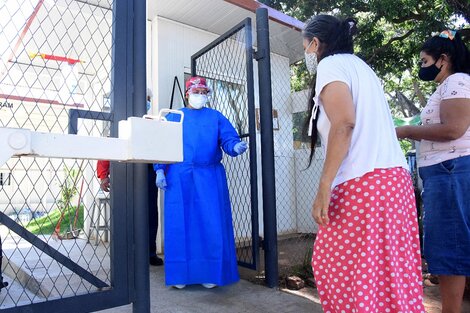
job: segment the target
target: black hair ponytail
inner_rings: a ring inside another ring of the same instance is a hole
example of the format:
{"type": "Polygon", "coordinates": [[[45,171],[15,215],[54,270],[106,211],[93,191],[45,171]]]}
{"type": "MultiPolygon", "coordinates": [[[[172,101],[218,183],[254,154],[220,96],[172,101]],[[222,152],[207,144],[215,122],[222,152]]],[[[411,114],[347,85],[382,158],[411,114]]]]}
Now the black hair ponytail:
{"type": "Polygon", "coordinates": [[[460,31],[457,31],[455,37],[454,36],[455,56],[455,60],[451,60],[453,61],[452,65],[455,72],[465,73],[470,75],[470,52],[468,48],[463,41],[461,37],[460,31]]]}
{"type": "Polygon", "coordinates": [[[469,50],[463,42],[459,31],[456,31],[453,38],[449,38],[446,36],[436,35],[430,38],[422,45],[421,50],[427,54],[433,57],[434,60],[437,60],[442,54],[446,54],[450,59],[452,67],[452,71],[455,73],[463,73],[470,74],[470,54],[469,50]]]}
{"type": "Polygon", "coordinates": [[[318,139],[318,135],[317,122],[319,114],[319,110],[317,110],[316,115],[313,121],[312,120],[312,125],[311,134],[308,133],[310,126],[310,121],[312,117],[313,109],[315,103],[314,99],[315,95],[315,90],[316,76],[315,74],[310,83],[309,88],[310,89],[308,99],[308,115],[303,128],[303,138],[310,136],[310,146],[311,146],[308,164],[307,169],[311,165],[315,151],[315,147],[318,139]]]}

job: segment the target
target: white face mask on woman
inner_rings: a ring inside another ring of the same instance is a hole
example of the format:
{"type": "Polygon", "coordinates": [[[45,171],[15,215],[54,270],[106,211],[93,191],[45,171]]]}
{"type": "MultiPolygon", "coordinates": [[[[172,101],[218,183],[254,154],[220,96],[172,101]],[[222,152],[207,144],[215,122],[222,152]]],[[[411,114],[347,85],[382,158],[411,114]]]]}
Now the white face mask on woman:
{"type": "Polygon", "coordinates": [[[189,94],[189,96],[188,101],[192,108],[196,109],[200,109],[208,102],[208,98],[207,95],[203,94],[189,94]]]}
{"type": "Polygon", "coordinates": [[[316,73],[318,64],[317,55],[316,53],[307,53],[308,48],[309,49],[313,42],[313,40],[312,40],[305,50],[305,60],[307,69],[309,72],[312,75],[316,73]]]}

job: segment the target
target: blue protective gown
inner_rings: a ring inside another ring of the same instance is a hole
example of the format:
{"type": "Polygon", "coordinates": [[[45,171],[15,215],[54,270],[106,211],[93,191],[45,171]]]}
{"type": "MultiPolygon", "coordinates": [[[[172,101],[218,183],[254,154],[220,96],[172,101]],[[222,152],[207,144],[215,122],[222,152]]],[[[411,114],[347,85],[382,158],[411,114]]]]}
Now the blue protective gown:
{"type": "MultiPolygon", "coordinates": [[[[223,151],[233,157],[238,155],[233,149],[236,143],[240,142],[240,138],[231,123],[219,112],[210,108],[194,109],[183,108],[184,115],[183,128],[183,162],[169,165],[155,164],[154,170],[164,169],[167,183],[165,195],[164,218],[165,277],[167,285],[212,283],[221,286],[239,281],[233,230],[231,208],[225,170],[221,162],[223,151]]],[[[167,120],[179,120],[179,116],[170,114],[167,120]]]]}

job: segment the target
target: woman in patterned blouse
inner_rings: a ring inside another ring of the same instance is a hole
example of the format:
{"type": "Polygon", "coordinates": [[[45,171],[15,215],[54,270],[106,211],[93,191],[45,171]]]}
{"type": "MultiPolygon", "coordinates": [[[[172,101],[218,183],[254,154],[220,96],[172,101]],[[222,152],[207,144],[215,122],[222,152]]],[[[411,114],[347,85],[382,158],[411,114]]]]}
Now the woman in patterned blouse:
{"type": "Polygon", "coordinates": [[[419,172],[424,184],[423,200],[424,206],[424,257],[427,261],[430,272],[439,276],[443,313],[461,312],[462,300],[465,284],[465,277],[470,275],[470,52],[462,41],[459,32],[447,30],[425,41],[420,53],[421,65],[419,76],[421,80],[438,82],[438,87],[431,96],[421,114],[422,126],[403,126],[396,129],[398,138],[408,138],[421,141],[418,160],[419,172]]]}

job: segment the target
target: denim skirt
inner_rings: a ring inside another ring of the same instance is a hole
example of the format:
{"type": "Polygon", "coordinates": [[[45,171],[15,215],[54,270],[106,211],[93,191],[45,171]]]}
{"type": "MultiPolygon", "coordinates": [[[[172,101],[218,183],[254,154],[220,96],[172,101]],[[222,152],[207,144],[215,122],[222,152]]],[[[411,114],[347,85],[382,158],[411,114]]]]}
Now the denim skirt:
{"type": "Polygon", "coordinates": [[[419,168],[419,173],[423,181],[423,197],[424,213],[423,217],[424,237],[424,257],[428,263],[429,273],[443,275],[455,275],[470,276],[470,155],[449,160],[433,165],[419,168]]]}

